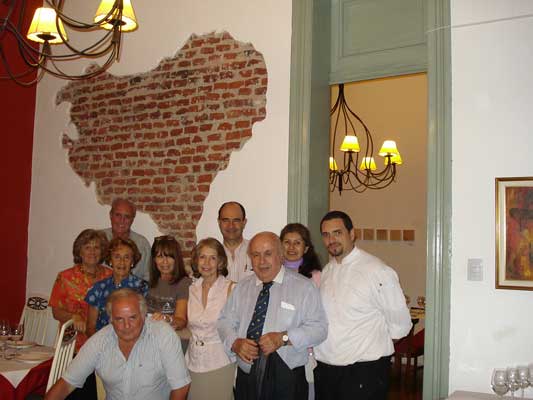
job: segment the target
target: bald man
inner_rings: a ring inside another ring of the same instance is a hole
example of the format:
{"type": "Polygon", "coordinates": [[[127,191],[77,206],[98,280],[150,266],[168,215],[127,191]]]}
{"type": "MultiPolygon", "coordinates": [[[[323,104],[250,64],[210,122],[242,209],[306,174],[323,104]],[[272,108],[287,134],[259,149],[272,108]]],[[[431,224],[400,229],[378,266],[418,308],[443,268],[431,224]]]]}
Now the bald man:
{"type": "Polygon", "coordinates": [[[251,239],[248,251],[255,275],[244,278],[237,284],[223,310],[218,322],[218,332],[229,355],[237,356],[238,367],[236,385],[236,400],[249,400],[274,398],[278,400],[308,400],[308,387],[305,377],[304,367],[308,359],[308,348],[321,343],[327,336],[327,322],[318,291],[312,281],[283,267],[281,243],[277,235],[271,232],[261,232],[251,239]]]}

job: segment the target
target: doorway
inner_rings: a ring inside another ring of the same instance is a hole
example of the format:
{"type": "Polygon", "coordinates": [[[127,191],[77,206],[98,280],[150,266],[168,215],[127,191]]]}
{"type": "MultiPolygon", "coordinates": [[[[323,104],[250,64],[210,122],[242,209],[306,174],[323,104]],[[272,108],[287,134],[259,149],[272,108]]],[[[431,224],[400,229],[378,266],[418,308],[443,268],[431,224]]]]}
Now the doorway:
{"type": "MultiPolygon", "coordinates": [[[[450,0],[428,0],[425,4],[427,15],[427,24],[426,28],[428,60],[427,70],[428,84],[427,211],[426,330],[424,366],[424,399],[445,398],[448,394],[450,275],[451,190],[451,122],[450,29],[450,0]]],[[[310,0],[304,2],[293,0],[293,30],[291,68],[289,157],[288,220],[306,223],[313,232],[318,232],[319,220],[328,208],[327,189],[327,153],[329,137],[323,133],[329,130],[329,67],[331,4],[330,0],[310,0]]]]}

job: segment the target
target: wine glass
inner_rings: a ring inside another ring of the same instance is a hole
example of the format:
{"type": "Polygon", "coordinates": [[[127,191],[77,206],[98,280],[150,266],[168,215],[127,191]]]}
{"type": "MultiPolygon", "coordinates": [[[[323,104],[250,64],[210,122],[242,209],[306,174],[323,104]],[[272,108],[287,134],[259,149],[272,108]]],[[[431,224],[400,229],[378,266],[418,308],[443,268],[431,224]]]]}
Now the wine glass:
{"type": "Polygon", "coordinates": [[[507,369],[507,377],[509,389],[511,391],[511,395],[514,399],[514,392],[518,390],[520,387],[518,380],[518,369],[515,367],[510,367],[508,368],[507,369]]]}
{"type": "Polygon", "coordinates": [[[493,372],[491,384],[493,390],[499,397],[503,397],[509,390],[507,372],[505,369],[495,369],[493,372]]]}
{"type": "Polygon", "coordinates": [[[518,373],[518,382],[521,389],[521,397],[524,398],[524,389],[525,389],[529,386],[530,372],[528,366],[519,366],[517,367],[518,373]]]}
{"type": "Polygon", "coordinates": [[[0,323],[0,342],[2,349],[2,355],[4,359],[5,357],[6,341],[9,339],[10,335],[10,329],[9,324],[7,320],[1,320],[0,323]]]}
{"type": "Polygon", "coordinates": [[[533,363],[532,363],[528,365],[529,372],[529,376],[528,380],[531,387],[532,386],[533,388],[533,363]]]}
{"type": "Polygon", "coordinates": [[[23,324],[19,324],[14,328],[13,329],[11,333],[11,339],[14,341],[18,341],[22,340],[24,332],[24,326],[23,324]]]}

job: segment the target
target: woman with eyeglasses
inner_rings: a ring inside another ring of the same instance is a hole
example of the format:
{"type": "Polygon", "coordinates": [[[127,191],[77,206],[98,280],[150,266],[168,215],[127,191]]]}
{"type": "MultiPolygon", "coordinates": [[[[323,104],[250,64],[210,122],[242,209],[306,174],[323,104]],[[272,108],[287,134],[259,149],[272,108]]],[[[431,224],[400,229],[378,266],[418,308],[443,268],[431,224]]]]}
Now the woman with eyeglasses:
{"type": "Polygon", "coordinates": [[[122,288],[131,288],[146,296],[148,289],[148,283],[130,272],[142,257],[135,243],[130,239],[124,239],[117,237],[110,241],[108,250],[107,263],[112,267],[112,276],[96,283],[87,293],[85,300],[90,305],[87,326],[87,332],[89,336],[109,324],[109,317],[105,309],[107,298],[113,291],[122,288]]]}
{"type": "Polygon", "coordinates": [[[191,280],[187,275],[180,247],[178,243],[174,237],[168,235],[155,238],[154,243],[151,250],[152,262],[150,270],[150,286],[149,291],[146,297],[148,309],[148,313],[152,314],[152,319],[157,320],[163,320],[167,322],[177,330],[181,330],[187,326],[187,305],[191,280]]]}
{"type": "Polygon", "coordinates": [[[229,400],[233,398],[233,393],[232,389],[235,375],[235,357],[230,359],[226,353],[216,328],[216,324],[220,314],[233,287],[233,282],[226,278],[228,274],[226,253],[221,243],[213,238],[207,238],[200,241],[192,253],[192,267],[194,276],[198,278],[190,287],[188,313],[191,338],[185,357],[186,364],[190,372],[191,378],[191,386],[188,396],[188,400],[200,400],[204,399],[217,400],[229,400]]]}

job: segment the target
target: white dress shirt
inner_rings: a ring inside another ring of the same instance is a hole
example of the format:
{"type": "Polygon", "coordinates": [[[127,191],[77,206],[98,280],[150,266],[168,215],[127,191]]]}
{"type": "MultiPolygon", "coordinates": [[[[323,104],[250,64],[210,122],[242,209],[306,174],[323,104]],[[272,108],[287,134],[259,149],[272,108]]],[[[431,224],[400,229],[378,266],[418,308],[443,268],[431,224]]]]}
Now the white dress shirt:
{"type": "Polygon", "coordinates": [[[373,361],[394,353],[393,339],[398,339],[407,335],[412,325],[410,316],[396,272],[374,256],[355,247],[339,264],[333,257],[322,272],[320,290],[323,303],[329,323],[329,331],[327,339],[315,349],[316,360],[332,365],[343,366],[362,361],[373,361]]]}
{"type": "Polygon", "coordinates": [[[228,271],[228,275],[227,277],[230,281],[237,282],[244,278],[253,274],[252,266],[251,261],[247,253],[248,249],[249,241],[244,239],[235,250],[233,256],[229,248],[228,249],[224,244],[224,248],[228,259],[228,263],[227,267],[228,271]]]}
{"type": "Polygon", "coordinates": [[[191,332],[191,336],[185,357],[186,364],[190,371],[198,373],[206,372],[221,368],[235,361],[234,357],[230,360],[225,351],[223,345],[216,328],[216,324],[222,309],[226,303],[229,285],[231,281],[220,275],[210,289],[208,293],[206,307],[204,308],[202,301],[202,286],[203,278],[197,279],[189,288],[189,295],[187,312],[188,314],[188,326],[191,332]]]}
{"type": "MultiPolygon", "coordinates": [[[[308,353],[307,349],[323,341],[327,335],[327,321],[318,290],[311,280],[282,266],[280,271],[275,278],[269,292],[269,302],[262,333],[287,331],[291,345],[281,347],[276,351],[290,369],[305,365],[308,359],[308,353]]],[[[217,326],[219,334],[223,342],[227,354],[235,356],[231,348],[236,338],[245,338],[255,307],[258,295],[262,288],[262,282],[253,275],[244,279],[236,285],[220,315],[217,326]]],[[[237,363],[244,372],[249,373],[251,366],[237,356],[237,363]]]]}

